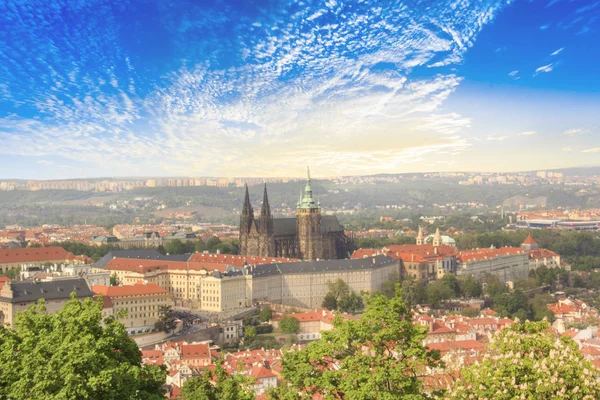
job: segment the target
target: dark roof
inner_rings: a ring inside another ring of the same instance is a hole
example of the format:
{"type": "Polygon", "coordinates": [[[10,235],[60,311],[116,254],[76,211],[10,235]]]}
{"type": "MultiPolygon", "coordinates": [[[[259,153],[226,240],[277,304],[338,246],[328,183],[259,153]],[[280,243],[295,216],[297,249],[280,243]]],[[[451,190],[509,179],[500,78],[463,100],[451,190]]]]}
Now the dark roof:
{"type": "Polygon", "coordinates": [[[11,281],[10,284],[13,294],[13,298],[0,297],[0,301],[13,303],[24,302],[35,302],[41,298],[48,300],[54,300],[69,299],[71,292],[77,292],[77,298],[93,297],[93,293],[88,286],[87,282],[81,278],[73,279],[44,282],[17,282],[11,281]]]}
{"type": "MultiPolygon", "coordinates": [[[[291,218],[273,218],[273,233],[276,235],[297,235],[296,228],[297,221],[295,217],[291,218]]],[[[321,217],[322,233],[343,231],[343,227],[339,222],[336,216],[332,215],[322,215],[321,217]]],[[[260,218],[257,218],[256,221],[258,227],[260,218]]]]}
{"type": "Polygon", "coordinates": [[[116,250],[108,253],[92,265],[96,268],[105,268],[108,263],[114,258],[141,259],[176,261],[188,261],[192,254],[183,254],[163,255],[155,249],[139,249],[137,250],[116,250]]]}
{"type": "Polygon", "coordinates": [[[334,271],[366,270],[375,269],[399,262],[391,257],[383,255],[372,257],[357,259],[325,260],[317,261],[305,261],[285,263],[278,263],[257,265],[248,272],[255,277],[283,274],[295,274],[334,271]]]}

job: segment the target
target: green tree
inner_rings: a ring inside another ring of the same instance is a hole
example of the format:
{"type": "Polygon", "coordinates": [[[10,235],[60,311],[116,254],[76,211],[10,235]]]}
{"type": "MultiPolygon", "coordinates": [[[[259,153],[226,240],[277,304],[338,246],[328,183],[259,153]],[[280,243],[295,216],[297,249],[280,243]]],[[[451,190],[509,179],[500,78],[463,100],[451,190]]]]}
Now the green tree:
{"type": "Polygon", "coordinates": [[[335,297],[332,293],[328,292],[325,296],[323,301],[322,303],[322,307],[331,311],[336,310],[337,310],[338,304],[337,306],[337,301],[335,297]]]}
{"type": "Polygon", "coordinates": [[[281,318],[279,322],[279,329],[282,333],[289,334],[296,334],[299,332],[300,328],[299,321],[295,318],[291,316],[286,315],[281,318]]]}
{"type": "Polygon", "coordinates": [[[424,281],[410,278],[404,280],[401,282],[403,299],[407,303],[410,308],[412,308],[418,304],[423,304],[428,302],[426,288],[428,284],[424,281]]]}
{"type": "Polygon", "coordinates": [[[159,313],[159,319],[155,324],[155,328],[159,331],[163,331],[167,333],[172,332],[176,327],[176,319],[173,314],[172,306],[160,306],[158,311],[159,313]]]}
{"type": "Polygon", "coordinates": [[[446,286],[452,291],[453,295],[452,297],[459,297],[461,294],[461,289],[460,284],[458,279],[455,275],[451,273],[447,273],[442,277],[441,282],[446,286]]]}
{"type": "Polygon", "coordinates": [[[492,298],[499,294],[508,292],[508,289],[505,284],[501,282],[499,278],[495,275],[488,275],[485,280],[486,292],[487,295],[492,298]]]}
{"type": "Polygon", "coordinates": [[[554,318],[554,314],[546,306],[555,302],[554,298],[551,294],[547,293],[541,294],[536,294],[532,301],[532,306],[533,316],[535,320],[539,321],[545,318],[550,322],[552,322],[554,318]]]}
{"type": "Polygon", "coordinates": [[[399,276],[397,272],[394,270],[390,275],[387,281],[384,282],[382,288],[382,293],[389,298],[390,298],[394,297],[396,284],[400,282],[401,281],[399,276]]]}
{"type": "Polygon", "coordinates": [[[483,291],[481,283],[476,280],[473,275],[469,275],[459,278],[460,292],[467,298],[477,298],[481,297],[483,291]]]}
{"type": "Polygon", "coordinates": [[[285,385],[271,395],[275,398],[286,399],[298,398],[311,399],[318,393],[325,399],[393,399],[402,398],[415,400],[429,398],[424,392],[419,377],[426,373],[426,367],[434,365],[439,356],[436,352],[428,352],[423,343],[428,328],[413,324],[410,311],[402,296],[399,284],[395,295],[391,300],[383,295],[368,295],[366,299],[366,312],[357,320],[347,320],[338,315],[333,321],[334,329],[323,333],[322,339],[311,343],[304,349],[286,353],[283,363],[282,374],[292,387],[288,389],[285,385]],[[330,368],[333,360],[339,368],[330,368]]]}
{"type": "Polygon", "coordinates": [[[206,244],[203,242],[201,238],[198,238],[195,244],[194,245],[194,251],[197,252],[202,252],[206,250],[207,250],[206,244]]]}
{"type": "Polygon", "coordinates": [[[362,311],[364,307],[364,303],[362,297],[354,292],[352,292],[349,294],[344,296],[337,302],[338,310],[343,313],[356,314],[362,311]]]}
{"type": "Polygon", "coordinates": [[[13,329],[0,328],[0,398],[17,400],[40,399],[72,400],[87,399],[149,399],[160,400],[165,398],[162,388],[166,377],[165,367],[143,365],[141,354],[135,342],[128,337],[124,326],[111,316],[103,320],[102,313],[103,303],[101,297],[97,300],[86,299],[82,302],[76,299],[73,292],[72,297],[57,313],[48,314],[43,299],[27,310],[16,315],[13,329]]]}
{"type": "Polygon", "coordinates": [[[258,317],[261,322],[267,322],[271,320],[273,315],[273,311],[269,305],[266,305],[262,307],[260,313],[259,311],[258,317]]]}
{"type": "Polygon", "coordinates": [[[254,326],[247,326],[245,327],[244,328],[244,338],[245,340],[249,340],[255,338],[257,334],[256,327],[254,326]]]}
{"type": "Polygon", "coordinates": [[[215,364],[214,377],[212,372],[207,368],[202,376],[196,376],[186,380],[181,389],[181,393],[186,400],[252,400],[256,397],[252,389],[253,381],[241,374],[237,374],[229,375],[222,365],[222,360],[218,360],[215,364]]]}
{"type": "Polygon", "coordinates": [[[441,301],[451,299],[454,295],[453,290],[442,281],[440,280],[429,284],[426,290],[428,302],[432,307],[437,308],[441,306],[441,301]]]}
{"type": "Polygon", "coordinates": [[[164,247],[166,254],[184,254],[186,249],[184,243],[179,239],[174,239],[165,244],[164,247]]]}
{"type": "Polygon", "coordinates": [[[118,278],[116,274],[112,274],[110,277],[110,285],[113,286],[118,286],[119,284],[118,278]]]}
{"type": "Polygon", "coordinates": [[[556,340],[553,332],[548,330],[549,322],[526,322],[513,324],[498,333],[490,344],[490,354],[480,364],[468,368],[462,371],[460,380],[446,397],[451,400],[484,399],[508,400],[513,399],[555,399],[562,398],[574,400],[593,399],[600,399],[600,382],[595,378],[597,374],[591,363],[583,358],[576,343],[566,335],[556,340]]]}
{"type": "Polygon", "coordinates": [[[19,269],[15,268],[13,268],[6,271],[0,271],[0,276],[5,276],[11,279],[12,280],[18,280],[20,275],[19,273],[19,269]]]}

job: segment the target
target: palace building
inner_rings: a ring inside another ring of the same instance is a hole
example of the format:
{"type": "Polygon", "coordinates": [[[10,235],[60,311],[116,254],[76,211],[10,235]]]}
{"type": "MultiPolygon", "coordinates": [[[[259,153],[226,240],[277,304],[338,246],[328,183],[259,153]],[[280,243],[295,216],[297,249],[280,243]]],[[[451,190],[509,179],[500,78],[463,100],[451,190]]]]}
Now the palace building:
{"type": "Polygon", "coordinates": [[[300,258],[305,260],[326,259],[337,259],[348,258],[354,249],[354,245],[352,239],[346,235],[336,216],[322,215],[320,203],[314,200],[311,185],[310,174],[308,174],[307,184],[297,203],[297,213],[295,218],[272,218],[268,198],[267,189],[265,184],[263,200],[259,217],[255,217],[246,186],[245,198],[240,220],[240,255],[245,256],[282,257],[300,258]]]}

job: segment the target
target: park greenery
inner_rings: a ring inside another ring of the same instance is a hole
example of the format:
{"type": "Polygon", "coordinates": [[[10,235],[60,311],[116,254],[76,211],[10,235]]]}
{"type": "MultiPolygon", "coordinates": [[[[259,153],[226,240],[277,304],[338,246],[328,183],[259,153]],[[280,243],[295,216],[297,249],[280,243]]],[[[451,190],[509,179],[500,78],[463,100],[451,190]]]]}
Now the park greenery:
{"type": "Polygon", "coordinates": [[[16,313],[14,326],[10,330],[0,326],[0,398],[16,400],[41,399],[71,400],[88,399],[122,399],[159,400],[164,399],[164,392],[161,388],[166,378],[165,367],[142,364],[142,356],[135,342],[128,337],[124,326],[113,317],[102,318],[102,298],[97,300],[87,299],[80,301],[73,296],[57,313],[48,314],[43,299],[23,313],[16,313]]]}

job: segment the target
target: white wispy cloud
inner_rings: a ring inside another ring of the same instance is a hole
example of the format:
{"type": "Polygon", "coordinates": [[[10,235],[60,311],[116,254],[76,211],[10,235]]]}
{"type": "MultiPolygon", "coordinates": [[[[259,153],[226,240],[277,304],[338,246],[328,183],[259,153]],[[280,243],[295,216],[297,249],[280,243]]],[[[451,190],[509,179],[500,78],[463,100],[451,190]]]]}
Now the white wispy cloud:
{"type": "Polygon", "coordinates": [[[600,152],[600,147],[595,147],[597,148],[592,148],[586,149],[581,152],[585,153],[593,153],[600,152]]]}
{"type": "Polygon", "coordinates": [[[566,147],[562,147],[561,150],[564,151],[571,151],[573,150],[571,146],[564,146],[566,147]]]}
{"type": "Polygon", "coordinates": [[[534,76],[538,75],[540,73],[548,73],[552,71],[553,69],[553,64],[551,63],[537,68],[535,71],[534,76]]]}
{"type": "MultiPolygon", "coordinates": [[[[462,132],[471,126],[471,118],[441,108],[462,80],[451,72],[416,78],[410,74],[416,66],[437,67],[461,62],[479,32],[506,3],[500,1],[484,4],[437,2],[427,8],[393,7],[383,8],[361,3],[350,9],[332,0],[301,8],[285,7],[261,20],[237,22],[235,42],[231,43],[245,63],[226,65],[217,55],[225,39],[207,29],[208,43],[197,43],[198,29],[227,23],[230,14],[187,11],[188,16],[166,21],[164,26],[176,33],[178,40],[173,45],[196,62],[186,60],[154,81],[145,76],[135,59],[115,43],[118,34],[110,6],[97,11],[87,4],[78,15],[83,28],[89,20],[102,17],[109,27],[102,38],[75,37],[57,57],[26,57],[25,71],[56,71],[40,77],[51,87],[37,91],[25,100],[40,113],[41,118],[13,115],[0,120],[0,153],[46,157],[59,156],[75,161],[145,175],[159,171],[173,174],[284,175],[308,163],[331,173],[393,170],[440,153],[450,162],[472,145],[462,132]],[[99,67],[91,71],[83,68],[82,60],[99,67]],[[37,65],[42,58],[50,61],[44,66],[37,65]],[[64,56],[60,63],[51,61],[64,56]]],[[[0,73],[9,70],[7,90],[11,95],[20,79],[14,62],[22,57],[13,46],[0,54],[0,73]]],[[[34,22],[18,31],[33,30],[34,22]]],[[[53,47],[42,40],[40,48],[53,47]]],[[[506,135],[487,140],[505,140],[506,135]]]]}
{"type": "Polygon", "coordinates": [[[555,56],[562,52],[564,49],[564,47],[562,47],[558,49],[551,53],[551,56],[555,56]]]}
{"type": "Polygon", "coordinates": [[[536,131],[527,131],[520,133],[520,135],[535,135],[536,133],[536,131]]]}
{"type": "Polygon", "coordinates": [[[512,71],[508,74],[508,75],[512,77],[516,76],[519,72],[518,70],[514,70],[512,71]]]}
{"type": "Polygon", "coordinates": [[[564,136],[565,135],[574,135],[586,132],[586,129],[580,128],[573,128],[563,131],[564,136]]]}

